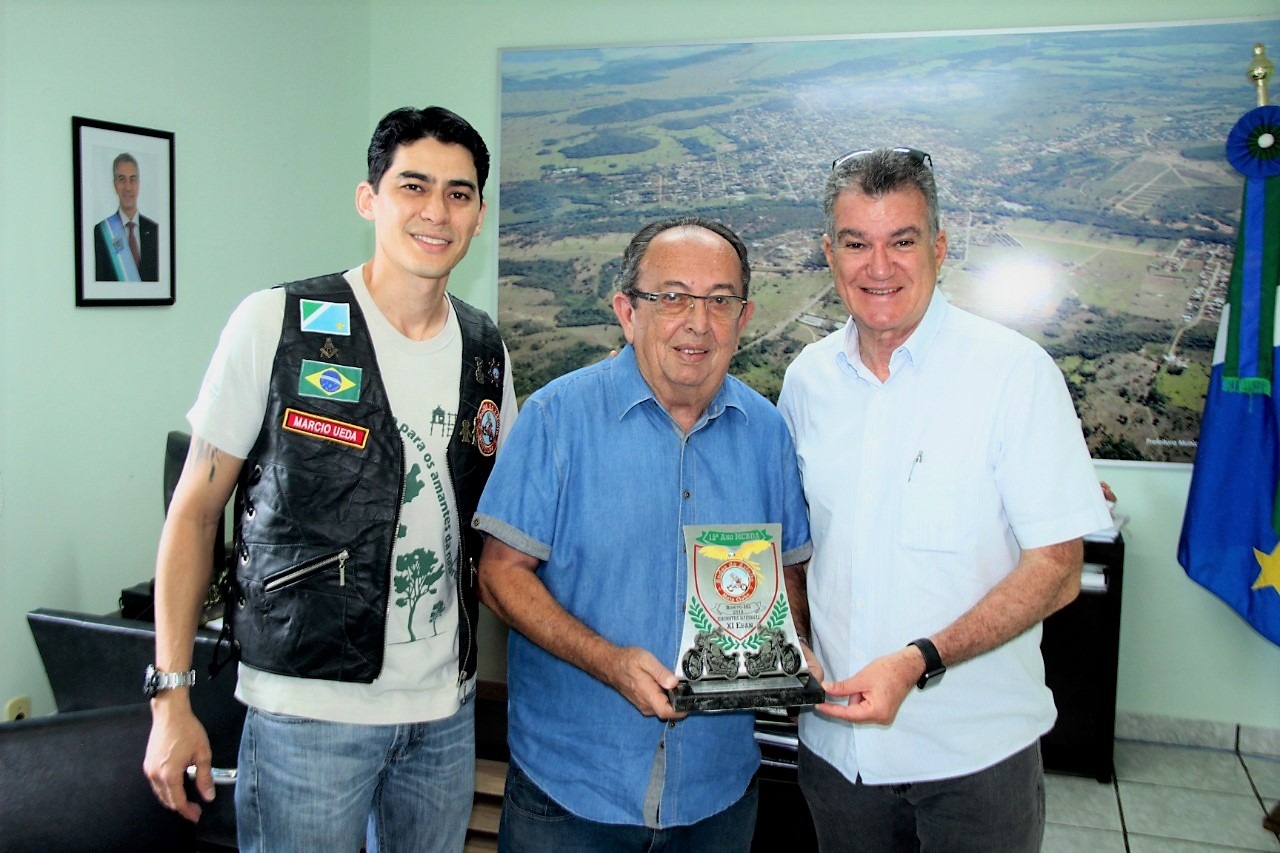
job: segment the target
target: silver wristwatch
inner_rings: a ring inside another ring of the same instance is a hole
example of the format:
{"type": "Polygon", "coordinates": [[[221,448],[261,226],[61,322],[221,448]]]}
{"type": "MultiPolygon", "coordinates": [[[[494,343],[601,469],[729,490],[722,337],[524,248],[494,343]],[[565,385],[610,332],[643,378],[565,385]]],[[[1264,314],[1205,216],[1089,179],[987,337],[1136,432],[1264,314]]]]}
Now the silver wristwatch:
{"type": "Polygon", "coordinates": [[[157,670],[154,664],[149,664],[146,670],[143,688],[145,695],[149,698],[153,698],[160,692],[178,687],[193,686],[196,681],[196,671],[192,669],[186,672],[164,672],[157,670]]]}

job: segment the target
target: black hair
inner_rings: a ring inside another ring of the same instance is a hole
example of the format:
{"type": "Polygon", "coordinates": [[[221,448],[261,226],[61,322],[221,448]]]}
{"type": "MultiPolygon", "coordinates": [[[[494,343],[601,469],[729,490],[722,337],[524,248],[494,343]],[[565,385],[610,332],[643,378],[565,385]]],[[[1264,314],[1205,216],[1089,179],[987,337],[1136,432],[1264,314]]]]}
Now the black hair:
{"type": "Polygon", "coordinates": [[[479,196],[482,200],[490,165],[489,151],[482,138],[469,122],[450,110],[435,105],[423,108],[403,107],[392,111],[382,118],[375,129],[368,148],[368,182],[377,192],[381,179],[389,168],[399,146],[412,143],[424,138],[434,138],[444,143],[461,145],[471,153],[477,174],[479,196]]]}

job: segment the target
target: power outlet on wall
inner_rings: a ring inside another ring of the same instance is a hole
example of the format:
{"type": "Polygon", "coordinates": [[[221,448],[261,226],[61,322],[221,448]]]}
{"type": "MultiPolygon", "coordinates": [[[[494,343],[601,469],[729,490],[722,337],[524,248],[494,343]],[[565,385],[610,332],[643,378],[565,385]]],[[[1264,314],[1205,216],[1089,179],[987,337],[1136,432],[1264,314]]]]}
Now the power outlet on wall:
{"type": "Polygon", "coordinates": [[[27,696],[19,696],[11,699],[4,705],[4,721],[13,721],[27,719],[31,717],[31,699],[27,696]]]}

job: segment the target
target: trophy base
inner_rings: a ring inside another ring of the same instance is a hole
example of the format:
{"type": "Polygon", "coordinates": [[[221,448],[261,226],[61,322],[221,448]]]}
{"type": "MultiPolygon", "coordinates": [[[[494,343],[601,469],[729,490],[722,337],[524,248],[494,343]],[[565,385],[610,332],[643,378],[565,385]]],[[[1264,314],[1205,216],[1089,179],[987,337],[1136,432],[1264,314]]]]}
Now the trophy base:
{"type": "Polygon", "coordinates": [[[666,692],[674,710],[678,712],[773,708],[787,708],[813,705],[825,701],[825,693],[820,682],[807,672],[795,676],[783,675],[734,680],[719,680],[692,682],[683,680],[673,689],[666,692]]]}

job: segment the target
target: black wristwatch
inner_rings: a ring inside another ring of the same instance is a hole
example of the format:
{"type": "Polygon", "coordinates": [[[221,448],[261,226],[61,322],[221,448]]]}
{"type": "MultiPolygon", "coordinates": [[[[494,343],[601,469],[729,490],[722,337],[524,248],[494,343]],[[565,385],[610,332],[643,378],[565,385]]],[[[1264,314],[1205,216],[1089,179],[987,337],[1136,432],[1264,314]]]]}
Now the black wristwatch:
{"type": "Polygon", "coordinates": [[[939,653],[933,643],[927,637],[911,641],[907,646],[915,646],[921,653],[925,662],[925,671],[915,685],[922,690],[940,682],[946,670],[939,653]]]}
{"type": "Polygon", "coordinates": [[[196,681],[196,670],[192,669],[186,672],[164,672],[157,670],[153,663],[146,667],[143,689],[145,694],[148,698],[154,698],[159,692],[185,686],[193,686],[196,681]]]}

